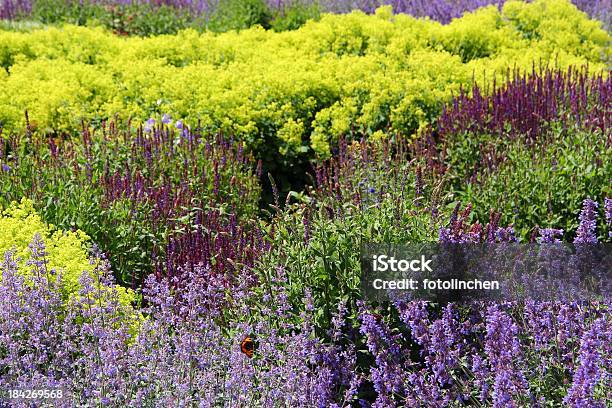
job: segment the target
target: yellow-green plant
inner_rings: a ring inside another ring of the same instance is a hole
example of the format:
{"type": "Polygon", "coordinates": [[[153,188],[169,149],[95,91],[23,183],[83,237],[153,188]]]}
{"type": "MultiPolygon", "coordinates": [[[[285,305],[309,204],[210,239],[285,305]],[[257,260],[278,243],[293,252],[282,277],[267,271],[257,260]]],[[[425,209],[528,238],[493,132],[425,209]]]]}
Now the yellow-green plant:
{"type": "Polygon", "coordinates": [[[73,27],[37,29],[27,33],[0,31],[0,117],[6,131],[22,130],[26,108],[32,120],[31,129],[60,133],[73,133],[82,120],[106,119],[116,114],[139,121],[164,113],[193,122],[199,120],[204,129],[230,131],[260,153],[280,154],[288,159],[311,149],[323,156],[329,154],[329,141],[355,130],[367,136],[383,130],[409,136],[419,129],[434,122],[442,107],[461,86],[468,87],[474,79],[481,84],[495,78],[502,83],[507,68],[531,69],[533,63],[562,67],[589,64],[592,71],[605,69],[610,35],[567,0],[537,0],[531,3],[508,1],[501,12],[494,6],[482,8],[446,25],[405,15],[393,15],[389,8],[381,8],[372,16],[357,11],[347,15],[326,15],[294,31],[278,33],[260,27],[217,35],[186,30],[177,34],[145,38],[121,38],[98,28],[73,27]]]}
{"type": "MultiPolygon", "coordinates": [[[[88,253],[89,237],[81,231],[74,232],[57,230],[54,226],[44,223],[34,209],[33,204],[30,200],[23,198],[19,204],[15,202],[8,208],[0,213],[0,253],[3,257],[8,250],[13,252],[14,258],[19,259],[19,270],[27,275],[29,271],[28,260],[32,258],[30,244],[38,234],[45,246],[47,267],[48,271],[55,270],[57,274],[61,273],[63,293],[67,298],[77,296],[80,288],[79,279],[83,272],[93,272],[95,267],[90,260],[88,253]]],[[[128,305],[135,300],[135,295],[132,290],[117,286],[117,290],[122,304],[128,305]]]]}

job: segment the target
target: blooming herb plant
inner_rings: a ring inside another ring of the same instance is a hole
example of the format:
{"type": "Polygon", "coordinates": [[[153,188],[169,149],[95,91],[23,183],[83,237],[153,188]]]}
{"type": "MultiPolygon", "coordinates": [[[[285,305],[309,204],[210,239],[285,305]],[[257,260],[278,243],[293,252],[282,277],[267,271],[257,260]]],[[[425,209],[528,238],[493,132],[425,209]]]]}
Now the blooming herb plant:
{"type": "MultiPolygon", "coordinates": [[[[364,291],[361,252],[365,244],[493,245],[504,248],[523,243],[537,245],[553,273],[581,268],[581,260],[612,243],[612,160],[610,127],[609,8],[604,1],[535,0],[530,2],[475,0],[396,1],[384,8],[378,2],[225,0],[217,1],[144,1],[0,0],[0,44],[0,406],[223,407],[543,407],[602,408],[609,406],[612,329],[609,297],[538,299],[495,301],[433,302],[393,295],[381,301],[364,291]],[[571,244],[577,249],[565,263],[554,250],[571,244]]],[[[599,268],[596,276],[606,288],[609,271],[599,268]]]]}
{"type": "MultiPolygon", "coordinates": [[[[268,273],[269,281],[256,291],[247,278],[229,289],[221,276],[202,266],[181,274],[182,283],[151,275],[143,287],[148,306],[143,311],[145,319],[137,319],[122,306],[115,290],[99,290],[101,286],[112,288],[112,276],[104,259],[97,263],[94,276],[84,272],[78,298],[66,306],[60,299],[55,275],[47,273],[42,240],[32,242],[32,270],[36,284],[28,290],[11,251],[5,252],[0,285],[0,364],[2,387],[63,387],[67,392],[66,406],[97,404],[116,406],[137,405],[237,405],[345,406],[354,403],[385,407],[403,405],[449,406],[458,403],[497,407],[530,405],[539,406],[564,403],[573,406],[604,406],[612,326],[607,303],[582,304],[553,302],[449,304],[441,308],[420,301],[396,302],[388,314],[358,299],[352,306],[341,300],[331,311],[327,330],[316,324],[316,307],[311,290],[305,290],[299,303],[292,303],[288,292],[290,275],[279,265],[268,273]],[[248,335],[257,341],[252,356],[245,355],[239,345],[248,335]]],[[[440,239],[472,240],[483,235],[466,222],[470,209],[453,214],[449,229],[442,229],[440,239]]],[[[594,237],[596,203],[586,200],[576,241],[590,242],[594,237]]]]}
{"type": "Polygon", "coordinates": [[[76,229],[86,232],[109,257],[119,281],[136,289],[153,267],[160,274],[170,272],[189,263],[209,262],[218,255],[230,252],[237,254],[248,245],[255,245],[243,254],[247,263],[257,251],[256,229],[238,225],[238,219],[247,219],[257,211],[260,188],[251,157],[239,143],[180,127],[154,124],[151,120],[149,129],[120,130],[113,122],[96,129],[83,129],[80,140],[52,138],[45,141],[25,135],[17,135],[0,141],[0,161],[11,170],[0,172],[0,201],[5,205],[29,196],[45,221],[64,229],[76,229]]]}

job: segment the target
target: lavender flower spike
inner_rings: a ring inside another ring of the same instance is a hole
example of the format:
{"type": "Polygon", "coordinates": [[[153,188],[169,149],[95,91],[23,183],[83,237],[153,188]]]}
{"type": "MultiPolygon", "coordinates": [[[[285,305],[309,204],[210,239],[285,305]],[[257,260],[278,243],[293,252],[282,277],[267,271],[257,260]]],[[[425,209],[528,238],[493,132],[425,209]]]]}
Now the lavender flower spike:
{"type": "Polygon", "coordinates": [[[577,230],[576,237],[573,243],[582,244],[594,244],[598,242],[595,230],[596,230],[596,224],[598,203],[590,199],[585,199],[583,203],[583,208],[579,216],[580,224],[577,230]]]}
{"type": "Polygon", "coordinates": [[[568,406],[576,408],[603,408],[605,403],[600,399],[595,397],[595,390],[598,385],[606,376],[605,372],[602,368],[605,364],[605,358],[602,353],[605,344],[609,345],[612,340],[612,329],[603,317],[594,322],[590,330],[585,333],[581,340],[579,359],[580,363],[573,376],[573,383],[563,402],[568,406]]]}
{"type": "Polygon", "coordinates": [[[612,198],[610,198],[606,197],[604,201],[605,215],[606,219],[606,223],[609,229],[611,229],[608,233],[609,237],[612,237],[612,198]]]}

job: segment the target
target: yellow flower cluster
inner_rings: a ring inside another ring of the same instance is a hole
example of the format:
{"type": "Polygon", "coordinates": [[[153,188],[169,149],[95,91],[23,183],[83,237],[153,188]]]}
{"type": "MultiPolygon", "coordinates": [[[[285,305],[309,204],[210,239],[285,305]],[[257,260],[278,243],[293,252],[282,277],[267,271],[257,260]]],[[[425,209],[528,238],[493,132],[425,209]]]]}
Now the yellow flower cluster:
{"type": "Polygon", "coordinates": [[[479,84],[495,77],[502,82],[507,68],[531,69],[533,63],[560,67],[589,64],[592,71],[605,69],[604,61],[609,60],[609,34],[566,0],[537,0],[531,3],[508,1],[501,12],[494,6],[483,8],[445,25],[404,15],[393,15],[389,8],[380,8],[374,16],[356,12],[346,15],[324,15],[320,21],[311,21],[298,30],[278,33],[257,27],[239,32],[217,34],[189,31],[147,38],[121,38],[99,29],[70,26],[21,32],[0,31],[0,120],[8,132],[23,130],[26,108],[37,130],[70,133],[79,128],[79,121],[104,119],[116,115],[142,121],[152,115],[171,114],[173,118],[195,122],[199,120],[205,129],[232,132],[253,148],[272,146],[283,155],[293,155],[312,148],[320,155],[329,154],[329,141],[352,130],[358,130],[368,135],[390,130],[408,136],[434,121],[444,103],[463,86],[469,86],[474,78],[479,84]]]}
{"type": "MultiPolygon", "coordinates": [[[[67,298],[77,296],[80,288],[79,277],[85,272],[92,272],[95,265],[90,264],[87,248],[89,241],[89,237],[81,231],[72,232],[56,230],[53,225],[45,224],[36,212],[31,201],[25,198],[19,203],[14,203],[7,209],[0,213],[0,257],[10,250],[14,252],[14,257],[19,260],[19,270],[28,276],[31,268],[27,263],[31,256],[29,245],[38,233],[45,246],[48,271],[54,270],[62,276],[62,291],[67,298]]],[[[128,305],[135,300],[134,291],[115,285],[121,304],[128,305]]]]}

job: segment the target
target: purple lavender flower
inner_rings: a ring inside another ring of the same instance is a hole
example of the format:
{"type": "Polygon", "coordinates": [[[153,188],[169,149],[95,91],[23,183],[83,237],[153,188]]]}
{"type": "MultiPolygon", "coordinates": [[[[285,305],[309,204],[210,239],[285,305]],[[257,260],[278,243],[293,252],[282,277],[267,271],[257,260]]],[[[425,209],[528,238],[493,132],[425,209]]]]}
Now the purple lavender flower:
{"type": "Polygon", "coordinates": [[[2,170],[7,173],[11,171],[11,167],[4,163],[2,165],[2,170]]]}
{"type": "Polygon", "coordinates": [[[604,355],[604,351],[609,354],[612,341],[612,327],[608,318],[602,317],[594,323],[589,331],[585,333],[581,340],[579,356],[579,365],[576,371],[574,372],[572,385],[563,402],[571,407],[578,408],[603,408],[606,404],[603,399],[596,399],[594,391],[598,384],[607,377],[606,366],[609,362],[604,355]]]}
{"type": "Polygon", "coordinates": [[[32,11],[32,0],[7,0],[0,3],[0,20],[7,19],[16,19],[25,16],[29,15],[32,11]]]}
{"type": "Polygon", "coordinates": [[[377,397],[374,406],[380,407],[394,405],[393,401],[396,395],[400,395],[406,392],[404,387],[407,384],[409,373],[404,365],[408,362],[408,355],[405,362],[403,358],[404,355],[401,349],[401,334],[393,334],[387,325],[373,313],[369,311],[363,302],[359,300],[358,304],[360,311],[359,318],[361,322],[360,331],[365,337],[367,346],[369,351],[375,359],[375,365],[371,370],[371,380],[377,393],[377,397]]]}
{"type": "Polygon", "coordinates": [[[495,374],[495,379],[492,392],[493,396],[494,407],[505,407],[514,406],[512,401],[514,396],[521,394],[527,387],[523,373],[515,365],[515,360],[520,357],[520,344],[518,340],[519,329],[510,316],[505,313],[496,305],[488,306],[487,313],[487,329],[485,340],[485,348],[491,369],[495,374]]]}
{"type": "Polygon", "coordinates": [[[474,386],[480,390],[480,400],[485,401],[489,398],[490,390],[489,385],[487,381],[491,373],[486,360],[479,355],[477,354],[472,356],[471,370],[474,375],[474,386]]]}
{"type": "Polygon", "coordinates": [[[606,222],[607,225],[610,230],[608,233],[609,237],[612,237],[612,198],[610,198],[606,197],[604,201],[605,214],[606,222]]]}
{"type": "Polygon", "coordinates": [[[433,372],[433,378],[442,386],[453,383],[450,374],[457,366],[459,362],[459,350],[455,344],[457,337],[453,327],[455,326],[452,314],[452,304],[446,307],[444,318],[434,321],[430,328],[430,344],[428,348],[429,356],[426,357],[426,362],[433,372]]]}
{"type": "Polygon", "coordinates": [[[171,116],[167,114],[163,114],[161,121],[163,125],[169,125],[172,121],[171,116]]]}
{"type": "Polygon", "coordinates": [[[574,238],[574,243],[583,244],[596,244],[598,241],[595,230],[596,230],[596,224],[598,203],[590,199],[585,199],[583,203],[583,208],[579,214],[580,224],[577,230],[575,240],[574,238]]]}
{"type": "MultiPolygon", "coordinates": [[[[534,335],[535,348],[542,353],[545,353],[550,344],[556,339],[555,322],[555,318],[554,314],[555,308],[553,304],[542,302],[538,302],[531,300],[526,300],[524,310],[524,315],[526,326],[534,335]]],[[[542,365],[547,362],[542,361],[542,365]]]]}
{"type": "Polygon", "coordinates": [[[501,227],[497,229],[496,234],[496,235],[498,242],[518,242],[518,238],[516,237],[514,229],[511,225],[507,227],[501,227]]]}
{"type": "Polygon", "coordinates": [[[502,369],[495,374],[495,379],[493,389],[493,408],[516,408],[517,404],[513,400],[512,395],[515,391],[515,387],[512,380],[512,374],[508,370],[502,369]]]}
{"type": "MultiPolygon", "coordinates": [[[[187,269],[181,279],[148,277],[144,289],[147,319],[138,319],[130,309],[119,304],[107,262],[101,259],[94,273],[82,274],[80,296],[67,306],[60,295],[56,276],[35,272],[33,285],[20,276],[12,252],[7,252],[0,266],[0,351],[0,387],[62,386],[83,403],[91,405],[107,404],[114,406],[167,404],[275,406],[285,404],[298,407],[351,406],[367,378],[377,393],[365,404],[381,407],[401,405],[445,407],[453,401],[469,401],[478,388],[482,406],[514,407],[527,390],[523,366],[541,363],[524,359],[532,346],[552,365],[572,371],[573,381],[564,402],[571,407],[605,407],[598,390],[606,377],[605,364],[612,338],[612,332],[606,312],[584,305],[527,304],[523,315],[527,323],[523,326],[511,316],[521,315],[519,305],[470,305],[469,325],[460,324],[462,309],[451,304],[443,308],[439,319],[428,312],[426,302],[395,303],[402,321],[406,323],[417,346],[386,322],[387,318],[372,312],[363,302],[358,302],[359,330],[372,360],[366,375],[358,372],[355,334],[346,318],[349,313],[346,301],[338,304],[326,341],[315,335],[314,298],[308,289],[303,293],[304,301],[298,318],[287,292],[288,275],[284,267],[274,268],[268,290],[250,291],[251,282],[242,281],[228,292],[225,277],[204,266],[187,269]],[[240,343],[248,334],[259,343],[251,359],[240,350],[240,343]],[[571,353],[577,341],[581,341],[577,367],[571,366],[571,353]],[[423,352],[414,360],[406,344],[423,352]],[[261,316],[252,310],[252,304],[259,304],[261,316]],[[464,376],[459,368],[471,370],[473,375],[464,376]],[[589,313],[599,317],[589,324],[589,313]]],[[[46,264],[44,243],[39,237],[31,243],[32,266],[42,272],[46,264]]]]}
{"type": "Polygon", "coordinates": [[[184,126],[182,121],[181,120],[177,120],[175,123],[175,127],[180,130],[182,130],[184,126]]]}
{"type": "Polygon", "coordinates": [[[563,237],[564,230],[560,229],[548,228],[544,229],[540,228],[539,233],[540,237],[538,238],[538,242],[544,244],[556,243],[560,243],[562,241],[558,237],[563,237]]]}
{"type": "MultiPolygon", "coordinates": [[[[18,267],[11,252],[7,252],[1,265],[0,299],[0,388],[63,387],[73,398],[86,405],[137,406],[157,405],[184,406],[277,406],[287,404],[298,407],[348,406],[356,396],[361,380],[356,373],[356,353],[353,346],[343,347],[325,343],[314,335],[312,297],[305,291],[305,308],[296,324],[292,318],[294,311],[287,298],[285,269],[277,268],[274,277],[273,296],[262,300],[244,284],[239,284],[229,294],[223,276],[211,274],[208,268],[198,267],[186,272],[188,279],[159,279],[149,276],[143,290],[148,305],[144,311],[148,317],[140,320],[130,309],[120,305],[106,261],[100,261],[94,272],[81,275],[79,297],[66,305],[54,281],[43,275],[35,275],[33,285],[18,274],[18,267]],[[251,359],[241,351],[240,343],[247,334],[259,342],[251,359]],[[252,324],[239,317],[247,315],[256,300],[268,317],[256,319],[252,324]],[[234,319],[227,320],[220,315],[229,316],[228,295],[231,299],[234,319]],[[225,319],[227,328],[217,324],[225,319]]],[[[344,310],[341,306],[335,320],[336,330],[342,331],[344,310]]],[[[31,245],[38,257],[44,255],[44,244],[38,240],[31,245]]]]}

